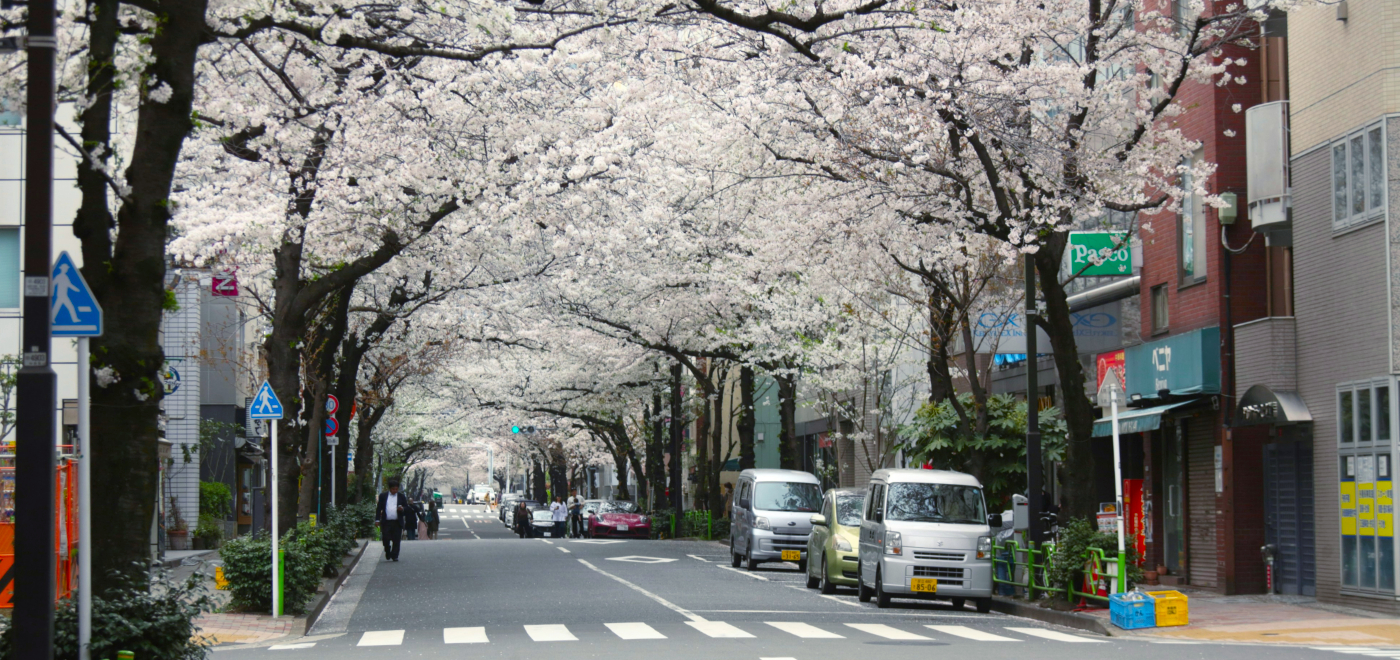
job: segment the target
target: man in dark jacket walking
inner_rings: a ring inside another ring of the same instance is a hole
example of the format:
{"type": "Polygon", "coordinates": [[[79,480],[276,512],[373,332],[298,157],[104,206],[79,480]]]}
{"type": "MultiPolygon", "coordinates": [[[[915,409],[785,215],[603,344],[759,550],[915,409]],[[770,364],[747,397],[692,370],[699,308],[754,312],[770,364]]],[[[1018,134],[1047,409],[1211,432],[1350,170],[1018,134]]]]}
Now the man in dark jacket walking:
{"type": "Polygon", "coordinates": [[[375,520],[380,529],[386,560],[398,562],[404,521],[414,519],[409,513],[412,506],[407,497],[399,493],[400,485],[398,479],[389,479],[387,483],[388,490],[379,495],[375,515],[375,520]]]}

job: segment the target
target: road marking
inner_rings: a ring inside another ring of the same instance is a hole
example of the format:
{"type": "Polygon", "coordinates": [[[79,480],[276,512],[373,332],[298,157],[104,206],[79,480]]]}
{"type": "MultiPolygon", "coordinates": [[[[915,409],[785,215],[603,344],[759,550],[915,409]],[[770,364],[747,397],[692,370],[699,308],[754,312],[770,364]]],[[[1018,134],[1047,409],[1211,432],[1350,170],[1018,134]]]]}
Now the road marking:
{"type": "Polygon", "coordinates": [[[796,658],[790,657],[780,657],[782,658],[774,657],[762,657],[758,660],[796,660],[796,658]]]}
{"type": "Polygon", "coordinates": [[[687,556],[706,563],[711,563],[707,560],[703,558],[696,555],[690,554],[691,555],[687,555],[687,556]]]}
{"type": "Polygon", "coordinates": [[[861,624],[847,623],[846,626],[880,637],[893,640],[922,640],[927,641],[931,638],[900,630],[884,624],[861,624]]]}
{"type": "Polygon", "coordinates": [[[465,527],[469,530],[471,529],[470,526],[465,519],[462,519],[462,523],[463,522],[465,527]]]}
{"type": "Polygon", "coordinates": [[[964,626],[952,625],[926,625],[925,627],[947,634],[963,638],[979,641],[1003,641],[1018,642],[1022,640],[1000,636],[964,626]]]}
{"type": "Polygon", "coordinates": [[[548,624],[546,625],[525,625],[524,628],[533,641],[539,642],[562,641],[577,641],[577,637],[570,633],[565,625],[555,624],[548,624]]]}
{"type": "Polygon", "coordinates": [[[549,540],[542,538],[540,538],[541,541],[547,544],[553,545],[553,542],[549,540]]]}
{"type": "Polygon", "coordinates": [[[863,607],[859,603],[848,600],[849,596],[845,599],[834,595],[820,595],[821,597],[843,604],[859,608],[863,607]]]}
{"type": "Polygon", "coordinates": [[[753,638],[754,636],[730,624],[724,622],[708,621],[690,621],[686,624],[712,638],[753,638]]]}
{"type": "Polygon", "coordinates": [[[297,643],[273,645],[268,647],[269,650],[291,650],[311,648],[315,646],[314,642],[309,643],[297,643]]]}
{"type": "Polygon", "coordinates": [[[483,627],[460,627],[456,628],[445,628],[443,632],[445,644],[460,644],[485,643],[490,642],[483,627]]]}
{"type": "Polygon", "coordinates": [[[1076,643],[1102,643],[1102,640],[1091,639],[1083,637],[1040,628],[1018,627],[1008,627],[1005,629],[1049,640],[1076,643]]]}
{"type": "Polygon", "coordinates": [[[387,630],[383,631],[368,631],[363,634],[357,646],[394,646],[403,644],[402,643],[405,630],[387,630]]]}
{"type": "Polygon", "coordinates": [[[841,635],[826,631],[806,623],[794,622],[764,622],[768,625],[801,638],[808,639],[845,639],[841,635]]]}
{"type": "Polygon", "coordinates": [[[569,549],[561,547],[556,548],[564,553],[572,553],[569,549]]]}
{"type": "Polygon", "coordinates": [[[678,561],[678,559],[672,558],[662,558],[632,555],[634,556],[629,556],[606,558],[606,560],[614,561],[649,564],[658,564],[678,561]]]}
{"type": "Polygon", "coordinates": [[[731,571],[756,579],[764,581],[769,581],[768,578],[746,571],[727,566],[717,565],[717,567],[723,569],[731,571]]]}
{"type": "Polygon", "coordinates": [[[614,632],[617,636],[624,640],[651,639],[666,639],[666,636],[660,633],[646,623],[632,622],[627,623],[606,623],[604,625],[614,632]]]}
{"type": "Polygon", "coordinates": [[[585,560],[579,559],[578,561],[592,570],[608,577],[644,595],[665,607],[688,618],[693,622],[704,622],[707,620],[690,611],[680,607],[656,594],[626,580],[605,571],[585,560]]]}

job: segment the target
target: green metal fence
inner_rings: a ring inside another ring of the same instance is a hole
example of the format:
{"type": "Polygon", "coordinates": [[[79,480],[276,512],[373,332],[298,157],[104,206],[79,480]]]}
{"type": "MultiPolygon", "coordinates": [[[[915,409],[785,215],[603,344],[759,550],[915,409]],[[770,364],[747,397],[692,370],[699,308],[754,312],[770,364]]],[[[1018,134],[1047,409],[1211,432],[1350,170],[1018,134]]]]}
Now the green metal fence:
{"type": "MultiPolygon", "coordinates": [[[[1108,603],[1108,597],[1078,590],[1071,579],[1067,584],[1051,585],[1050,575],[1055,556],[1055,544],[1049,542],[1040,544],[1030,543],[1023,547],[1016,539],[1009,539],[993,547],[993,581],[999,585],[1007,585],[1023,590],[1030,601],[1046,595],[1058,595],[1070,600],[1080,597],[1108,603]]],[[[1103,550],[1091,547],[1086,554],[1081,565],[1095,574],[1106,577],[1116,572],[1116,561],[1105,556],[1103,550]]]]}

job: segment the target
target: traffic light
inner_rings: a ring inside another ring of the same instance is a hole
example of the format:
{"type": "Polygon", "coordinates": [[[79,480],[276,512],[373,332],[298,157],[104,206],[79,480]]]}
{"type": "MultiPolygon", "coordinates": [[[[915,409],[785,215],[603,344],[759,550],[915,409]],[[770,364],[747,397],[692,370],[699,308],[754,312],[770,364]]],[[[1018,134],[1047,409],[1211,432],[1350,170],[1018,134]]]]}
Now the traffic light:
{"type": "Polygon", "coordinates": [[[520,426],[516,425],[511,427],[511,431],[513,434],[517,434],[521,433],[522,430],[520,426]]]}
{"type": "Polygon", "coordinates": [[[511,432],[514,434],[532,434],[536,432],[535,426],[527,426],[513,425],[511,428],[511,432]]]}

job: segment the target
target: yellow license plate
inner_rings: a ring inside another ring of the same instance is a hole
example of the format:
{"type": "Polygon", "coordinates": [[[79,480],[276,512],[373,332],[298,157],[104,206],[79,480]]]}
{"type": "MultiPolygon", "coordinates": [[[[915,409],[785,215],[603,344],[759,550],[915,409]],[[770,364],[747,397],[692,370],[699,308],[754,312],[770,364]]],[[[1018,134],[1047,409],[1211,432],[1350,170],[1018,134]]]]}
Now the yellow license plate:
{"type": "Polygon", "coordinates": [[[801,561],[801,551],[797,550],[783,550],[781,553],[782,560],[787,561],[801,561]]]}
{"type": "Polygon", "coordinates": [[[936,593],[937,589],[937,579],[925,578],[913,578],[911,581],[911,590],[917,592],[936,593]]]}

